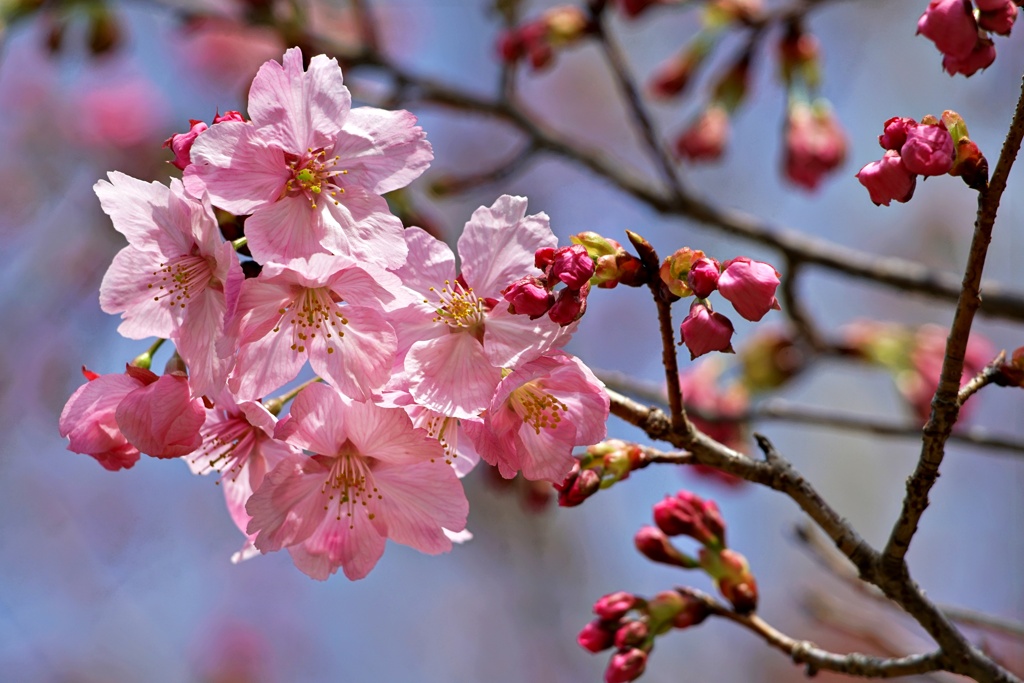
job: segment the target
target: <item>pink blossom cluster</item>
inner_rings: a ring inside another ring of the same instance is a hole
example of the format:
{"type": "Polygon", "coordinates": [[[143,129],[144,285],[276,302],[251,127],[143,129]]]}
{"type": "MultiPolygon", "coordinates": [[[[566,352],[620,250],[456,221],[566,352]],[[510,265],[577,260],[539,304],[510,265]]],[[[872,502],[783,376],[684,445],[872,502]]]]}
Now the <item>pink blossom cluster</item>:
{"type": "Polygon", "coordinates": [[[577,42],[591,30],[590,21],[580,8],[568,5],[551,8],[535,19],[521,24],[502,33],[498,42],[498,53],[502,61],[511,64],[526,59],[534,70],[541,70],[551,65],[558,50],[577,42]]]}
{"type": "Polygon", "coordinates": [[[974,6],[969,0],[931,0],[927,8],[918,21],[918,33],[932,40],[943,55],[942,67],[950,75],[962,74],[968,77],[992,64],[996,56],[995,47],[989,33],[1008,36],[1017,18],[1019,5],[1012,0],[975,0],[974,6]]]}
{"type": "Polygon", "coordinates": [[[552,321],[566,327],[580,319],[586,311],[587,299],[596,267],[586,247],[579,243],[560,248],[544,247],[535,253],[535,265],[543,273],[538,276],[530,276],[516,281],[503,290],[502,294],[509,303],[509,313],[527,315],[533,320],[546,314],[552,321]],[[555,296],[553,290],[558,284],[566,285],[555,296]]]}
{"type": "Polygon", "coordinates": [[[935,176],[947,174],[953,169],[956,153],[953,139],[944,122],[927,116],[920,123],[911,118],[894,117],[885,122],[883,134],[879,136],[879,144],[886,151],[882,159],[867,164],[856,175],[859,182],[867,188],[871,199],[875,204],[889,206],[892,200],[905,203],[911,199],[915,191],[917,176],[935,176]]]}
{"type": "MultiPolygon", "coordinates": [[[[458,241],[457,253],[419,227],[405,229],[382,196],[415,180],[432,161],[432,149],[412,113],[353,106],[336,60],[314,55],[305,69],[299,49],[289,49],[282,60],[264,63],[250,87],[247,115],[231,112],[168,140],[184,179],[151,184],[114,171],[94,186],[102,207],[129,244],[115,256],[99,290],[102,309],[123,319],[118,331],[127,338],[171,340],[175,349],[167,373],[159,377],[136,362],[123,374],[94,376],[70,398],[59,423],[71,450],[92,455],[108,470],[132,467],[141,454],[184,458],[195,473],[219,473],[231,517],[247,538],[235,560],[286,548],[301,571],[322,580],[341,569],[349,579],[362,578],[376,565],[388,539],[430,554],[444,552],[466,536],[468,504],[460,479],[480,458],[504,475],[560,483],[573,467],[572,449],[604,439],[610,403],[602,385],[580,360],[561,350],[576,326],[510,314],[501,294],[511,283],[536,273],[535,254],[558,244],[544,213],[527,215],[525,198],[504,196],[474,212],[458,241]],[[244,238],[228,241],[218,225],[213,209],[244,218],[244,238]],[[294,389],[297,379],[314,378],[294,389]]],[[[553,262],[548,275],[580,290],[579,283],[553,262]]]]}
{"type": "Polygon", "coordinates": [[[661,279],[673,294],[681,297],[696,296],[687,316],[682,322],[680,329],[682,340],[694,358],[713,351],[733,353],[731,340],[734,330],[732,322],[724,315],[713,310],[708,298],[716,289],[743,318],[755,322],[760,321],[768,311],[780,308],[775,293],[780,282],[780,275],[771,265],[740,256],[722,263],[705,255],[702,251],[685,247],[666,258],[660,270],[661,279]]]}

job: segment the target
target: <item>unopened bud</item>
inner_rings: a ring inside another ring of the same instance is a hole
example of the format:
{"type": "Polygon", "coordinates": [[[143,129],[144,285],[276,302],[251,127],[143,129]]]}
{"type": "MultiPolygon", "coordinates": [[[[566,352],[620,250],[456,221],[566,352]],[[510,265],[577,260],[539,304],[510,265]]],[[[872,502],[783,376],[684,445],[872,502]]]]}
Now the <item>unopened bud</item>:
{"type": "Polygon", "coordinates": [[[614,642],[615,646],[620,649],[638,648],[643,646],[648,637],[649,631],[647,626],[643,621],[635,620],[631,620],[624,623],[615,633],[614,642]]]}
{"type": "Polygon", "coordinates": [[[706,258],[703,251],[690,249],[689,247],[683,247],[675,252],[670,256],[666,257],[659,270],[660,278],[673,294],[682,298],[693,295],[693,291],[688,283],[688,276],[693,264],[702,259],[706,258]]]}
{"type": "Polygon", "coordinates": [[[693,538],[703,545],[713,548],[722,548],[725,544],[725,525],[717,506],[713,501],[706,501],[697,495],[687,491],[680,491],[674,496],[668,496],[653,507],[654,519],[658,527],[668,536],[684,535],[693,538]]]}
{"type": "Polygon", "coordinates": [[[583,245],[573,244],[572,246],[560,248],[554,253],[551,265],[551,277],[559,280],[571,289],[578,290],[589,282],[595,271],[594,262],[583,245]]]}
{"type": "Polygon", "coordinates": [[[546,289],[544,285],[537,277],[526,277],[511,284],[502,291],[502,295],[509,304],[509,312],[513,314],[521,314],[529,316],[531,320],[536,319],[547,313],[555,301],[554,295],[546,289]]]}
{"type": "Polygon", "coordinates": [[[590,286],[588,282],[579,290],[565,288],[560,291],[554,303],[548,312],[548,318],[564,327],[580,319],[585,313],[590,286]]]}
{"type": "Polygon", "coordinates": [[[593,653],[597,653],[609,648],[614,644],[616,636],[616,631],[609,628],[610,623],[599,619],[590,622],[584,626],[577,636],[577,643],[585,649],[593,653]]]}
{"type": "Polygon", "coordinates": [[[666,534],[655,526],[645,526],[638,531],[634,538],[635,546],[644,556],[653,561],[683,568],[695,568],[699,565],[697,561],[679,551],[670,541],[666,534]]]}
{"type": "Polygon", "coordinates": [[[636,596],[628,592],[620,591],[602,597],[593,605],[593,612],[603,619],[608,620],[617,620],[623,617],[639,603],[636,596]]]}
{"type": "Polygon", "coordinates": [[[756,611],[758,596],[756,581],[750,570],[748,562],[743,555],[731,549],[713,550],[705,548],[700,551],[700,565],[716,581],[719,591],[738,613],[745,614],[756,611]]]}
{"type": "Polygon", "coordinates": [[[698,298],[707,298],[717,287],[717,282],[720,275],[720,265],[715,259],[706,257],[698,260],[693,263],[687,276],[687,284],[698,298]]]}
{"type": "Polygon", "coordinates": [[[633,648],[613,655],[606,670],[604,679],[605,683],[628,683],[635,680],[641,676],[645,670],[648,654],[639,648],[633,648]]]}
{"type": "Polygon", "coordinates": [[[575,473],[571,473],[565,482],[555,488],[559,491],[558,502],[560,507],[573,507],[581,504],[600,489],[601,481],[601,473],[592,469],[586,469],[575,473]]]}

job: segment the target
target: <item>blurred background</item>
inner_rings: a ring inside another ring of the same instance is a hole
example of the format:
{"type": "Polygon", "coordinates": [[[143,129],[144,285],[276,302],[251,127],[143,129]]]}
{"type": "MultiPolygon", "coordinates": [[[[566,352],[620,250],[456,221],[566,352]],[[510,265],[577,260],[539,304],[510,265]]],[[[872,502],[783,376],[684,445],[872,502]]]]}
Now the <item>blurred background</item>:
{"type": "MultiPolygon", "coordinates": [[[[55,3],[9,23],[0,41],[0,315],[4,321],[0,368],[0,679],[15,682],[487,681],[495,683],[600,681],[608,656],[588,654],[574,643],[595,599],[618,589],[648,595],[681,583],[711,591],[708,579],[651,564],[634,551],[632,538],[660,498],[685,487],[720,502],[732,545],[748,557],[761,589],[760,615],[781,630],[829,648],[898,654],[926,651],[931,646],[909,620],[848,589],[794,540],[794,526],[806,519],[789,499],[754,486],[733,487],[672,467],[650,467],[575,509],[558,509],[517,484],[499,487],[483,469],[467,478],[473,540],[440,558],[391,544],[377,568],[362,582],[309,580],[281,552],[233,566],[228,558],[242,543],[213,480],[193,477],[184,462],[144,459],[133,469],[110,474],[88,457],[68,452],[56,429],[61,407],[82,380],[79,367],[114,373],[147,346],[116,335],[117,320],[98,309],[98,282],[123,241],[101,212],[91,186],[110,169],[164,182],[176,173],[160,143],[195,120],[244,106],[247,86],[259,65],[287,48],[274,32],[238,24],[239,7],[223,2],[55,3]],[[222,19],[187,20],[200,11],[222,19]]],[[[998,40],[996,64],[968,80],[943,75],[933,43],[914,35],[922,1],[893,3],[824,3],[807,23],[823,44],[823,87],[848,135],[847,163],[814,194],[788,185],[780,173],[786,100],[767,55],[754,62],[750,100],[736,115],[729,150],[719,163],[682,170],[687,183],[719,205],[740,208],[774,223],[873,253],[908,257],[944,271],[961,273],[973,225],[975,195],[954,178],[939,177],[920,184],[911,204],[875,208],[853,174],[881,154],[875,141],[886,118],[959,111],[982,151],[994,161],[1012,113],[1024,64],[1021,35],[998,40]]],[[[626,228],[641,233],[664,255],[689,245],[724,260],[741,254],[782,265],[777,254],[693,223],[660,216],[585,170],[546,156],[512,178],[455,195],[434,198],[427,190],[438,179],[490,169],[517,149],[516,133],[488,118],[426,106],[414,108],[435,149],[434,167],[408,191],[423,215],[453,243],[473,209],[505,193],[527,195],[531,212],[545,211],[560,240],[587,229],[624,241],[626,228]]],[[[908,560],[915,577],[935,601],[1024,620],[1024,454],[952,445],[908,560]]],[[[918,442],[771,422],[756,425],[872,543],[884,544],[918,453],[918,442]]],[[[404,68],[485,96],[496,93],[498,17],[486,0],[375,0],[383,51],[404,68]]],[[[519,78],[523,102],[553,129],[612,155],[624,168],[656,178],[600,55],[591,45],[563,51],[550,69],[519,78]]],[[[659,640],[643,681],[801,681],[804,672],[745,631],[715,621],[659,640]]],[[[647,292],[623,288],[597,291],[569,349],[594,368],[620,371],[653,383],[662,377],[655,313],[647,292]]],[[[832,334],[856,319],[949,325],[953,306],[812,269],[799,291],[819,327],[832,334]]],[[[780,390],[783,399],[879,417],[913,419],[886,371],[825,360],[780,390]]],[[[694,11],[666,7],[610,26],[640,83],[697,29],[694,11]]],[[[1004,196],[985,275],[1015,291],[1024,292],[1024,176],[1018,167],[1004,196]]],[[[1024,392],[991,387],[972,398],[971,424],[1024,440],[1024,392]]],[[[345,0],[315,0],[305,9],[318,31],[342,42],[355,33],[345,0]]],[[[654,105],[655,122],[668,140],[699,110],[700,82],[689,100],[654,105]]],[[[997,349],[1024,346],[1022,325],[979,316],[975,326],[997,349]]],[[[1022,641],[967,629],[1008,667],[1024,672],[1022,641]]],[[[345,73],[357,96],[372,96],[378,84],[372,70],[345,73]]],[[[639,432],[613,418],[609,436],[640,440],[639,432]]],[[[754,326],[736,320],[738,346],[752,335],[754,326]]],[[[528,18],[554,3],[523,3],[528,18]]]]}

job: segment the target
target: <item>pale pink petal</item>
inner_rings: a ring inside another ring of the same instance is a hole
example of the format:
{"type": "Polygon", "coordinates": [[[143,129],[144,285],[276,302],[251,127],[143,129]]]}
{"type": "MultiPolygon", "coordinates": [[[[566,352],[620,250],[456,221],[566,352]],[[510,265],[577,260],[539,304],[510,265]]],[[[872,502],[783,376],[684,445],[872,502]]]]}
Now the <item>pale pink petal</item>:
{"type": "Polygon", "coordinates": [[[381,494],[380,507],[387,520],[389,539],[429,554],[448,552],[451,548],[451,541],[444,533],[443,528],[459,531],[464,529],[469,508],[462,486],[453,470],[441,461],[407,465],[387,465],[374,468],[374,481],[381,494]]]}
{"type": "Polygon", "coordinates": [[[106,374],[87,382],[76,390],[63,408],[59,421],[60,436],[69,438],[68,450],[93,456],[105,468],[112,471],[129,468],[139,460],[139,450],[129,444],[117,425],[115,415],[117,407],[127,394],[143,385],[140,381],[126,374],[106,374]]]}
{"type": "Polygon", "coordinates": [[[478,297],[501,299],[501,290],[513,282],[527,276],[538,274],[534,264],[535,253],[540,247],[557,247],[557,240],[551,230],[547,214],[525,215],[527,203],[526,198],[503,195],[490,207],[480,207],[474,212],[458,242],[458,250],[461,261],[462,275],[478,297]]]}
{"type": "Polygon", "coordinates": [[[576,328],[575,324],[563,327],[552,321],[547,316],[531,321],[526,315],[512,315],[502,301],[487,314],[485,328],[483,348],[490,363],[496,366],[507,367],[529,361],[567,343],[576,328]]]}
{"type": "Polygon", "coordinates": [[[333,339],[327,339],[322,333],[308,340],[310,362],[315,372],[328,380],[346,394],[357,399],[370,399],[382,388],[389,378],[397,347],[397,341],[394,331],[379,311],[363,306],[345,306],[340,309],[345,324],[339,325],[333,339]]]}
{"type": "Polygon", "coordinates": [[[408,250],[408,259],[406,264],[396,271],[405,285],[416,292],[427,293],[430,287],[439,286],[446,281],[454,282],[456,278],[455,257],[451,250],[445,243],[418,227],[411,227],[403,231],[408,250]]]}
{"type": "Polygon", "coordinates": [[[398,344],[396,360],[404,364],[404,359],[412,345],[418,342],[424,342],[449,335],[449,328],[446,324],[435,321],[436,313],[434,307],[429,304],[418,302],[411,305],[389,312],[388,319],[394,328],[398,338],[398,344]]]}
{"type": "Polygon", "coordinates": [[[358,107],[350,111],[343,130],[339,133],[332,153],[341,157],[339,164],[347,170],[349,180],[377,194],[383,194],[405,186],[420,176],[429,166],[433,158],[432,148],[423,129],[416,125],[417,118],[406,110],[392,111],[370,107],[358,107]]]}
{"type": "Polygon", "coordinates": [[[224,336],[226,307],[223,292],[207,289],[190,301],[179,329],[172,337],[177,350],[188,366],[190,382],[194,396],[215,396],[222,390],[233,363],[233,357],[223,356],[218,352],[218,343],[224,336]]]}
{"type": "Polygon", "coordinates": [[[354,401],[349,404],[346,419],[347,436],[362,454],[390,465],[413,465],[428,461],[444,462],[444,452],[437,441],[428,437],[426,432],[414,429],[411,420],[405,411],[399,408],[384,408],[371,403],[354,401]]]}
{"type": "Polygon", "coordinates": [[[365,261],[390,269],[398,268],[406,262],[407,250],[401,221],[391,213],[385,199],[358,186],[354,185],[347,189],[338,205],[328,201],[323,202],[326,233],[322,245],[333,253],[347,255],[360,262],[365,261]]]}
{"type": "Polygon", "coordinates": [[[140,250],[129,245],[116,254],[100,285],[100,306],[103,311],[110,314],[121,313],[122,322],[117,330],[121,335],[131,339],[144,339],[150,337],[169,338],[173,332],[179,309],[172,309],[163,299],[157,300],[156,290],[149,275],[160,268],[159,254],[140,250]]]}
{"type": "Polygon", "coordinates": [[[116,171],[108,173],[109,182],[100,179],[93,187],[99,199],[102,209],[110,218],[115,229],[126,237],[129,243],[139,249],[153,252],[178,254],[187,253],[192,241],[189,220],[182,223],[166,212],[171,199],[168,187],[156,182],[145,182],[116,171]]]}
{"type": "Polygon", "coordinates": [[[289,551],[297,568],[312,578],[324,581],[341,567],[346,577],[351,580],[363,579],[376,565],[385,550],[385,537],[378,533],[363,513],[350,518],[327,518],[304,543],[290,547],[289,551]]]}
{"type": "Polygon", "coordinates": [[[256,260],[262,262],[272,261],[283,262],[327,252],[322,242],[329,237],[321,211],[312,209],[307,199],[300,195],[285,197],[258,210],[246,220],[245,229],[251,253],[256,260]]]}
{"type": "Polygon", "coordinates": [[[183,181],[188,193],[198,197],[207,192],[217,206],[236,214],[248,214],[274,201],[280,196],[291,173],[281,150],[267,145],[253,125],[239,122],[223,122],[211,127],[196,139],[191,151],[192,163],[185,169],[183,181]]]}
{"type": "Polygon", "coordinates": [[[554,429],[542,429],[538,434],[526,424],[518,433],[516,454],[503,453],[500,457],[513,457],[518,460],[518,466],[525,478],[535,481],[545,480],[555,482],[562,482],[570,471],[575,460],[572,456],[572,450],[576,440],[575,427],[568,421],[563,421],[554,429]]]}
{"type": "Polygon", "coordinates": [[[507,430],[500,434],[496,433],[487,422],[468,422],[462,426],[464,433],[472,443],[476,451],[484,461],[493,466],[498,467],[500,475],[506,479],[512,479],[519,473],[521,462],[517,452],[517,429],[507,430]]]}
{"type": "Polygon", "coordinates": [[[199,431],[205,420],[205,414],[200,401],[191,399],[191,394],[186,377],[171,375],[162,375],[156,382],[132,391],[119,404],[115,414],[118,426],[129,442],[141,451],[154,457],[163,458],[176,457],[190,453],[198,448],[202,442],[199,431]]]}
{"type": "Polygon", "coordinates": [[[240,347],[233,372],[229,378],[228,385],[231,391],[239,397],[250,399],[263,397],[283,386],[296,377],[306,361],[308,354],[298,352],[290,348],[292,342],[289,335],[272,333],[253,342],[240,347]]]}
{"type": "Polygon", "coordinates": [[[327,146],[332,138],[341,128],[351,106],[351,95],[343,82],[342,73],[336,60],[319,54],[311,58],[308,71],[304,71],[301,50],[292,47],[285,54],[281,64],[270,60],[262,66],[253,81],[249,94],[248,113],[264,138],[289,152],[298,153],[327,146]]]}
{"type": "Polygon", "coordinates": [[[303,389],[293,401],[289,414],[289,418],[278,423],[275,437],[312,452],[332,456],[338,454],[348,437],[347,430],[349,409],[352,404],[331,387],[319,383],[315,383],[303,389]]]}
{"type": "Polygon", "coordinates": [[[472,335],[465,333],[454,333],[425,342],[418,342],[411,347],[405,360],[405,369],[411,379],[410,392],[420,404],[448,416],[462,418],[473,418],[486,409],[501,378],[500,368],[494,367],[487,359],[480,344],[472,335]]]}
{"type": "Polygon", "coordinates": [[[557,397],[567,406],[569,419],[576,429],[576,439],[574,445],[579,446],[596,444],[606,438],[610,401],[603,384],[584,363],[574,356],[559,353],[556,357],[563,366],[560,370],[552,372],[544,382],[545,389],[557,397]]]}
{"type": "Polygon", "coordinates": [[[238,315],[235,321],[233,334],[237,335],[240,344],[250,343],[263,337],[272,331],[284,315],[281,311],[285,309],[297,299],[302,290],[285,277],[275,278],[273,266],[266,266],[258,278],[243,280],[237,306],[238,315]]]}
{"type": "Polygon", "coordinates": [[[316,459],[299,454],[280,463],[268,473],[259,489],[251,496],[246,504],[246,511],[252,518],[246,530],[248,534],[256,534],[255,544],[264,554],[301,542],[310,536],[324,519],[326,495],[322,492],[330,470],[316,459]]]}

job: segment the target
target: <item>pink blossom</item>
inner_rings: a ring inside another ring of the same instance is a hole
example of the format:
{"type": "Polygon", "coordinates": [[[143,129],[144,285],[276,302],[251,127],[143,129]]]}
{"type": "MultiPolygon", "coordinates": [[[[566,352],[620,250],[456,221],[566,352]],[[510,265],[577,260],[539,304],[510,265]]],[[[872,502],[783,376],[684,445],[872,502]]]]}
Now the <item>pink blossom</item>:
{"type": "Polygon", "coordinates": [[[871,200],[875,205],[882,205],[889,206],[891,201],[906,202],[912,198],[916,185],[916,174],[908,170],[902,161],[898,152],[890,150],[878,161],[871,162],[863,167],[856,175],[859,182],[868,189],[871,200]]]}
{"type": "Polygon", "coordinates": [[[395,332],[384,316],[383,307],[396,299],[387,289],[397,290],[401,288],[396,277],[371,265],[357,266],[347,257],[316,254],[308,259],[296,259],[285,265],[267,263],[257,278],[245,280],[239,300],[237,325],[239,349],[236,365],[228,384],[236,395],[251,398],[263,396],[295,378],[308,359],[314,371],[348,395],[358,398],[371,398],[388,381],[397,346],[395,332]]]}
{"type": "Polygon", "coordinates": [[[190,158],[190,154],[191,148],[197,136],[209,127],[205,122],[200,120],[190,119],[190,127],[189,132],[174,134],[163,143],[163,148],[170,148],[175,157],[170,163],[179,169],[183,170],[191,163],[190,158]]]}
{"type": "MultiPolygon", "coordinates": [[[[245,510],[245,504],[262,482],[266,473],[286,457],[299,454],[301,449],[273,438],[277,420],[263,405],[255,401],[243,401],[237,404],[228,391],[222,391],[214,407],[207,410],[204,424],[200,431],[202,445],[184,457],[194,474],[219,473],[229,514],[236,525],[244,534],[251,518],[245,510]]],[[[232,561],[237,562],[258,553],[253,546],[254,537],[247,534],[247,540],[241,551],[233,556],[232,561]]]]}
{"type": "Polygon", "coordinates": [[[907,139],[900,152],[903,164],[909,172],[927,176],[945,175],[952,167],[955,155],[952,137],[943,124],[929,125],[921,124],[907,131],[907,139]]]}
{"type": "Polygon", "coordinates": [[[700,298],[707,298],[717,288],[717,284],[720,274],[720,264],[713,258],[700,258],[692,264],[687,274],[687,283],[694,295],[700,298]]]}
{"type": "Polygon", "coordinates": [[[605,672],[604,683],[628,683],[637,679],[642,675],[645,669],[648,656],[646,652],[637,648],[632,648],[627,650],[619,651],[613,655],[605,672]]]}
{"type": "Polygon", "coordinates": [[[694,161],[701,161],[718,159],[722,154],[728,142],[730,131],[730,121],[728,112],[722,106],[711,106],[704,110],[676,140],[674,147],[677,156],[694,161]]]}
{"type": "Polygon", "coordinates": [[[973,50],[978,38],[978,29],[969,0],[931,0],[928,7],[919,20],[917,32],[933,41],[941,53],[955,59],[963,59],[973,50]]]}
{"type": "Polygon", "coordinates": [[[614,644],[615,631],[608,628],[607,623],[603,620],[599,619],[590,622],[580,631],[577,637],[577,643],[585,649],[593,653],[600,652],[609,648],[614,644]]]}
{"type": "Polygon", "coordinates": [[[996,55],[994,44],[989,38],[979,38],[973,50],[966,56],[961,58],[947,55],[943,58],[942,65],[944,70],[950,75],[961,74],[969,77],[978,71],[986,68],[994,62],[996,55]]]}
{"type": "Polygon", "coordinates": [[[354,401],[319,383],[303,389],[292,405],[289,417],[278,424],[276,436],[314,455],[292,455],[271,470],[245,507],[252,518],[247,531],[256,535],[255,545],[263,554],[287,547],[297,567],[309,576],[323,581],[340,567],[350,580],[362,578],[378,563],[387,538],[432,555],[451,550],[452,544],[444,530],[463,531],[469,506],[456,474],[445,462],[441,445],[413,426],[403,410],[354,401]]]}
{"type": "Polygon", "coordinates": [[[587,298],[590,288],[589,282],[580,290],[565,288],[560,291],[548,314],[550,320],[562,326],[570,325],[580,319],[585,314],[587,303],[587,298]]]}
{"type": "Polygon", "coordinates": [[[559,280],[571,289],[578,290],[588,283],[594,274],[595,266],[586,249],[583,245],[575,244],[570,246],[557,249],[554,254],[551,266],[550,277],[559,280]]]}
{"type": "Polygon", "coordinates": [[[199,431],[205,417],[202,401],[193,399],[187,378],[179,374],[166,374],[126,395],[116,408],[115,419],[126,439],[144,453],[157,458],[170,458],[184,455],[196,449],[202,443],[199,431]]]}
{"type": "Polygon", "coordinates": [[[123,321],[117,330],[124,336],[134,339],[153,337],[171,338],[188,366],[195,395],[218,393],[230,369],[230,344],[225,344],[225,319],[237,299],[243,276],[234,248],[221,236],[208,200],[199,201],[186,194],[180,181],[172,179],[169,188],[157,183],[147,183],[117,172],[110,172],[110,182],[101,180],[93,187],[104,211],[110,216],[115,229],[126,237],[129,244],[116,255],[101,284],[100,303],[102,310],[112,314],[121,313],[123,321]]]}
{"type": "Polygon", "coordinates": [[[319,54],[311,59],[308,72],[303,70],[301,50],[293,48],[286,51],[282,64],[272,61],[263,64],[250,89],[248,110],[253,122],[224,121],[212,127],[196,140],[185,176],[186,187],[196,196],[206,189],[219,207],[237,214],[250,214],[245,227],[252,255],[260,262],[288,260],[325,252],[348,255],[359,260],[394,268],[403,264],[406,254],[401,222],[391,214],[381,194],[403,187],[420,175],[432,159],[432,150],[414,116],[406,111],[392,112],[369,107],[351,109],[351,98],[336,61],[319,54]]]}
{"type": "Polygon", "coordinates": [[[997,2],[983,3],[979,2],[978,6],[981,11],[978,18],[980,28],[997,34],[1006,36],[1010,35],[1013,26],[1018,16],[1018,6],[1011,0],[1001,0],[997,2]],[[992,8],[987,10],[981,6],[984,5],[992,8]]]}
{"type": "Polygon", "coordinates": [[[569,340],[573,327],[562,328],[547,318],[532,319],[510,313],[502,301],[502,291],[512,282],[538,274],[533,262],[538,249],[557,245],[545,214],[526,215],[526,198],[501,196],[492,206],[476,209],[458,242],[462,273],[456,273],[454,255],[444,243],[415,227],[405,231],[410,264],[397,271],[405,286],[421,295],[420,301],[392,313],[390,318],[399,336],[398,356],[409,379],[409,389],[417,403],[445,415],[460,418],[474,418],[489,405],[501,377],[501,369],[530,360],[569,340]]]}
{"type": "Polygon", "coordinates": [[[815,189],[826,174],[834,170],[845,160],[846,150],[845,135],[837,120],[828,108],[820,105],[814,107],[799,103],[790,107],[786,130],[784,169],[786,176],[792,182],[810,190],[815,189]]]}
{"type": "Polygon", "coordinates": [[[592,444],[604,439],[610,402],[601,383],[583,363],[568,354],[554,352],[518,366],[505,377],[497,387],[482,424],[467,423],[462,426],[479,453],[486,462],[497,466],[503,478],[511,478],[521,471],[526,479],[562,482],[569,473],[575,461],[572,455],[572,447],[592,444]]]}
{"type": "MultiPolygon", "coordinates": [[[[131,373],[97,375],[83,368],[83,372],[88,380],[71,395],[62,411],[59,421],[60,436],[69,438],[68,450],[93,456],[106,470],[115,471],[132,467],[140,458],[140,451],[129,442],[122,433],[115,418],[117,407],[128,393],[146,385],[131,373]]],[[[136,368],[136,372],[149,372],[136,368]]]]}
{"type": "Polygon", "coordinates": [[[689,314],[681,323],[680,330],[683,341],[690,352],[692,360],[711,351],[718,351],[732,353],[731,338],[734,332],[733,325],[727,317],[719,313],[710,311],[708,307],[699,301],[694,301],[690,308],[689,314]]]}
{"type": "Polygon", "coordinates": [[[593,612],[601,618],[609,621],[622,619],[632,608],[637,605],[637,598],[633,594],[623,591],[619,591],[614,593],[605,595],[598,599],[593,606],[593,612]]]}
{"type": "Polygon", "coordinates": [[[752,260],[746,257],[737,257],[723,264],[722,271],[717,283],[720,294],[729,301],[742,317],[753,322],[760,321],[769,310],[780,309],[775,293],[780,281],[780,275],[770,264],[752,260]]]}

